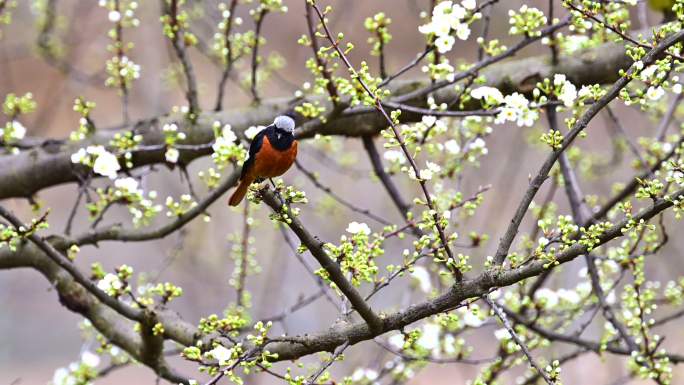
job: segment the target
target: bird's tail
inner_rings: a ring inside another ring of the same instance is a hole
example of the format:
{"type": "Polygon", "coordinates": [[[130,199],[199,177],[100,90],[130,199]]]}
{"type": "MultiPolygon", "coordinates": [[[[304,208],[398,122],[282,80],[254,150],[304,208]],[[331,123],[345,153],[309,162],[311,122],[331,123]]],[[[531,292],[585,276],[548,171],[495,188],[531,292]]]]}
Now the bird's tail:
{"type": "Polygon", "coordinates": [[[229,206],[236,206],[240,204],[247,192],[249,187],[253,181],[249,178],[244,178],[240,183],[237,188],[232,195],[229,200],[229,206]]]}

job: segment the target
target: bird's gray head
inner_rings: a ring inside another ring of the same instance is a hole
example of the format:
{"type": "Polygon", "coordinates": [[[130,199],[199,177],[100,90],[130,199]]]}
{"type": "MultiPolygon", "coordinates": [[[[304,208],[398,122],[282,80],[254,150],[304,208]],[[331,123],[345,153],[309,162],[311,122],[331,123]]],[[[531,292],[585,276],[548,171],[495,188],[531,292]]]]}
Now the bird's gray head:
{"type": "Polygon", "coordinates": [[[294,133],[295,126],[295,122],[293,118],[292,118],[288,116],[282,115],[276,117],[273,124],[274,124],[276,128],[292,133],[294,133]]]}

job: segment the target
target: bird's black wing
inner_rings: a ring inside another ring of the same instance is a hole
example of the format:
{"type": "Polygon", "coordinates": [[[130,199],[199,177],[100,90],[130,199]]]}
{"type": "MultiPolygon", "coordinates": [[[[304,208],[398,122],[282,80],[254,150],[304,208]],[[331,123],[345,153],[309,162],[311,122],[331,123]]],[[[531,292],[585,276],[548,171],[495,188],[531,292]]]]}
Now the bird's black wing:
{"type": "Polygon", "coordinates": [[[253,139],[250,145],[249,151],[249,155],[243,164],[241,175],[241,179],[243,179],[249,169],[253,167],[256,155],[260,150],[262,146],[264,136],[266,136],[267,132],[271,127],[269,126],[257,133],[253,139]]]}

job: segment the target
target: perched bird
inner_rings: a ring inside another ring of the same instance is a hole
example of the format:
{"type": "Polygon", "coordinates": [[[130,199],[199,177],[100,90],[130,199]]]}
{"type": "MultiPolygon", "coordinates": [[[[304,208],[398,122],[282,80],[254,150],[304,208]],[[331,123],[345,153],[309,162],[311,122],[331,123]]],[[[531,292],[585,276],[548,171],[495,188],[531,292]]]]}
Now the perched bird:
{"type": "Polygon", "coordinates": [[[292,117],[283,115],[275,118],[274,122],[256,135],[250,145],[248,159],[244,162],[239,185],[230,198],[229,205],[236,206],[242,201],[249,187],[253,182],[282,175],[289,169],[296,159],[298,144],[294,136],[295,122],[292,117]]]}

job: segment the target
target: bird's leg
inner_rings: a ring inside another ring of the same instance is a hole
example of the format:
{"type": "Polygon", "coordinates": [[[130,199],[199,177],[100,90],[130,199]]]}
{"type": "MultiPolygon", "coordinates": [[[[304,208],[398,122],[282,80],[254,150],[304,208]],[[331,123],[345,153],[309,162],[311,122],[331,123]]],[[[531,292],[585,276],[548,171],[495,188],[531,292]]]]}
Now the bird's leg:
{"type": "Polygon", "coordinates": [[[269,178],[269,180],[273,187],[276,195],[280,201],[280,202],[283,207],[285,206],[285,202],[284,200],[278,191],[277,187],[275,183],[272,178],[269,178]]]}

